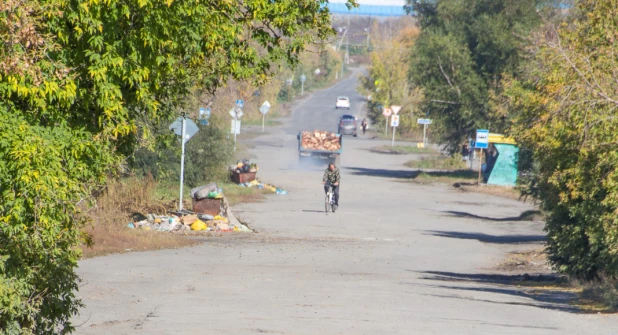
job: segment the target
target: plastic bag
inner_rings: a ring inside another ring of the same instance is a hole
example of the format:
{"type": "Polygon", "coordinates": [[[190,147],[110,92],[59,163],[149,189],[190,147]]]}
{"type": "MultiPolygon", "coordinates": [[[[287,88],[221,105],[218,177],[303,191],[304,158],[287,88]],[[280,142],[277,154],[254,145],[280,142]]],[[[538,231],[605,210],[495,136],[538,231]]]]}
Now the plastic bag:
{"type": "Polygon", "coordinates": [[[219,189],[216,183],[212,183],[192,189],[190,193],[192,198],[198,200],[202,199],[207,198],[210,192],[215,192],[219,189]]]}
{"type": "Polygon", "coordinates": [[[202,221],[198,219],[192,224],[191,225],[191,229],[195,231],[200,231],[207,230],[208,228],[208,226],[202,221]]]}
{"type": "Polygon", "coordinates": [[[217,221],[223,221],[227,223],[228,221],[228,219],[219,215],[218,215],[214,217],[214,220],[217,221]]]}

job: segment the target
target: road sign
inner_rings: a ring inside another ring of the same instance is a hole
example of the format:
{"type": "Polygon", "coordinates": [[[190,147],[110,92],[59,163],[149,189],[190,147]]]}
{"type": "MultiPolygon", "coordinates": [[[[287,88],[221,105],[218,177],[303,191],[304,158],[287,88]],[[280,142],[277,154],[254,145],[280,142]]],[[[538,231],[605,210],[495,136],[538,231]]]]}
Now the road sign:
{"type": "Polygon", "coordinates": [[[300,77],[301,82],[303,82],[303,84],[306,80],[307,78],[303,73],[300,77]]]}
{"type": "Polygon", "coordinates": [[[206,119],[210,118],[211,114],[211,108],[205,108],[201,107],[200,109],[199,107],[199,118],[202,119],[206,119]]]}
{"type": "Polygon", "coordinates": [[[232,117],[232,118],[236,119],[240,119],[244,114],[242,111],[242,109],[238,107],[234,108],[232,108],[229,112],[229,113],[232,117]]]}
{"type": "Polygon", "coordinates": [[[476,137],[475,148],[478,148],[483,149],[488,148],[488,138],[489,132],[488,130],[478,129],[477,132],[476,137]]]}
{"type": "Polygon", "coordinates": [[[239,99],[240,100],[236,100],[236,107],[241,108],[245,107],[244,106],[244,101],[239,99]]]}
{"type": "Polygon", "coordinates": [[[399,125],[400,116],[398,115],[392,115],[391,118],[391,126],[394,127],[398,127],[399,125]]]}
{"type": "Polygon", "coordinates": [[[319,68],[317,68],[314,72],[316,76],[320,74],[320,72],[321,72],[319,68]]]}
{"type": "MultiPolygon", "coordinates": [[[[185,143],[193,137],[199,130],[198,126],[190,119],[185,119],[185,137],[184,141],[185,143]]],[[[179,117],[170,125],[169,129],[173,131],[177,136],[182,136],[182,129],[183,117],[179,117]]]]}
{"type": "Polygon", "coordinates": [[[393,114],[397,115],[399,111],[400,111],[402,107],[400,106],[391,106],[390,109],[392,110],[393,114]]]}
{"type": "Polygon", "coordinates": [[[392,112],[393,111],[389,108],[385,108],[384,107],[382,115],[383,114],[386,118],[387,116],[387,118],[391,116],[392,112]]]}
{"type": "Polygon", "coordinates": [[[269,102],[267,101],[265,101],[262,106],[261,106],[259,110],[263,115],[267,114],[271,106],[269,102]]]}
{"type": "Polygon", "coordinates": [[[432,120],[430,119],[423,119],[419,118],[418,120],[417,118],[417,123],[423,125],[427,125],[432,124],[432,120]]]}
{"type": "Polygon", "coordinates": [[[237,135],[240,134],[241,120],[237,120],[233,119],[231,121],[231,134],[237,135]]]}

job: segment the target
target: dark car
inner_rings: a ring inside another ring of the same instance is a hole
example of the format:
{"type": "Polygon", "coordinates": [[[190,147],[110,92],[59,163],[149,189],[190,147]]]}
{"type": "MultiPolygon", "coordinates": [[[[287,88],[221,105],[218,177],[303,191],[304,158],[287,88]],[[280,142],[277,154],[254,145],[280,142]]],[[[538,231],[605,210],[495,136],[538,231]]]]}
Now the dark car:
{"type": "Polygon", "coordinates": [[[350,115],[343,115],[340,119],[338,129],[338,133],[342,135],[353,135],[355,138],[357,135],[357,128],[356,119],[354,116],[350,115]]]}

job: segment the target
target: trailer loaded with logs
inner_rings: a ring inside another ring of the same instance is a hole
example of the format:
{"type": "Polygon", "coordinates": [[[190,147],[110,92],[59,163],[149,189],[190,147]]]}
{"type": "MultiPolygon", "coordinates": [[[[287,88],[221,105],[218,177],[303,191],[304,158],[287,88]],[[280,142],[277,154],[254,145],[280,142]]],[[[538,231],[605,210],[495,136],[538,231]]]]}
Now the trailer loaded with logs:
{"type": "Polygon", "coordinates": [[[314,131],[303,131],[298,135],[299,161],[300,164],[312,163],[325,164],[333,162],[338,166],[340,159],[339,160],[342,150],[342,137],[340,134],[324,131],[316,130],[314,131]]]}

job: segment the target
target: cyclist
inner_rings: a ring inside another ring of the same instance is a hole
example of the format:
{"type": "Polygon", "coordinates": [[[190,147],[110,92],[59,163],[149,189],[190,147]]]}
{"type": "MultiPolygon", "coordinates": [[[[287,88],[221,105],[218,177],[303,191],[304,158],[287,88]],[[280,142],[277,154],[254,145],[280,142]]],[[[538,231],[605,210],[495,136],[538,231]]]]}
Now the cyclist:
{"type": "Polygon", "coordinates": [[[335,209],[338,207],[339,193],[340,174],[334,163],[331,162],[325,172],[323,177],[323,181],[325,193],[328,193],[328,188],[330,185],[333,189],[334,195],[335,209]]]}

